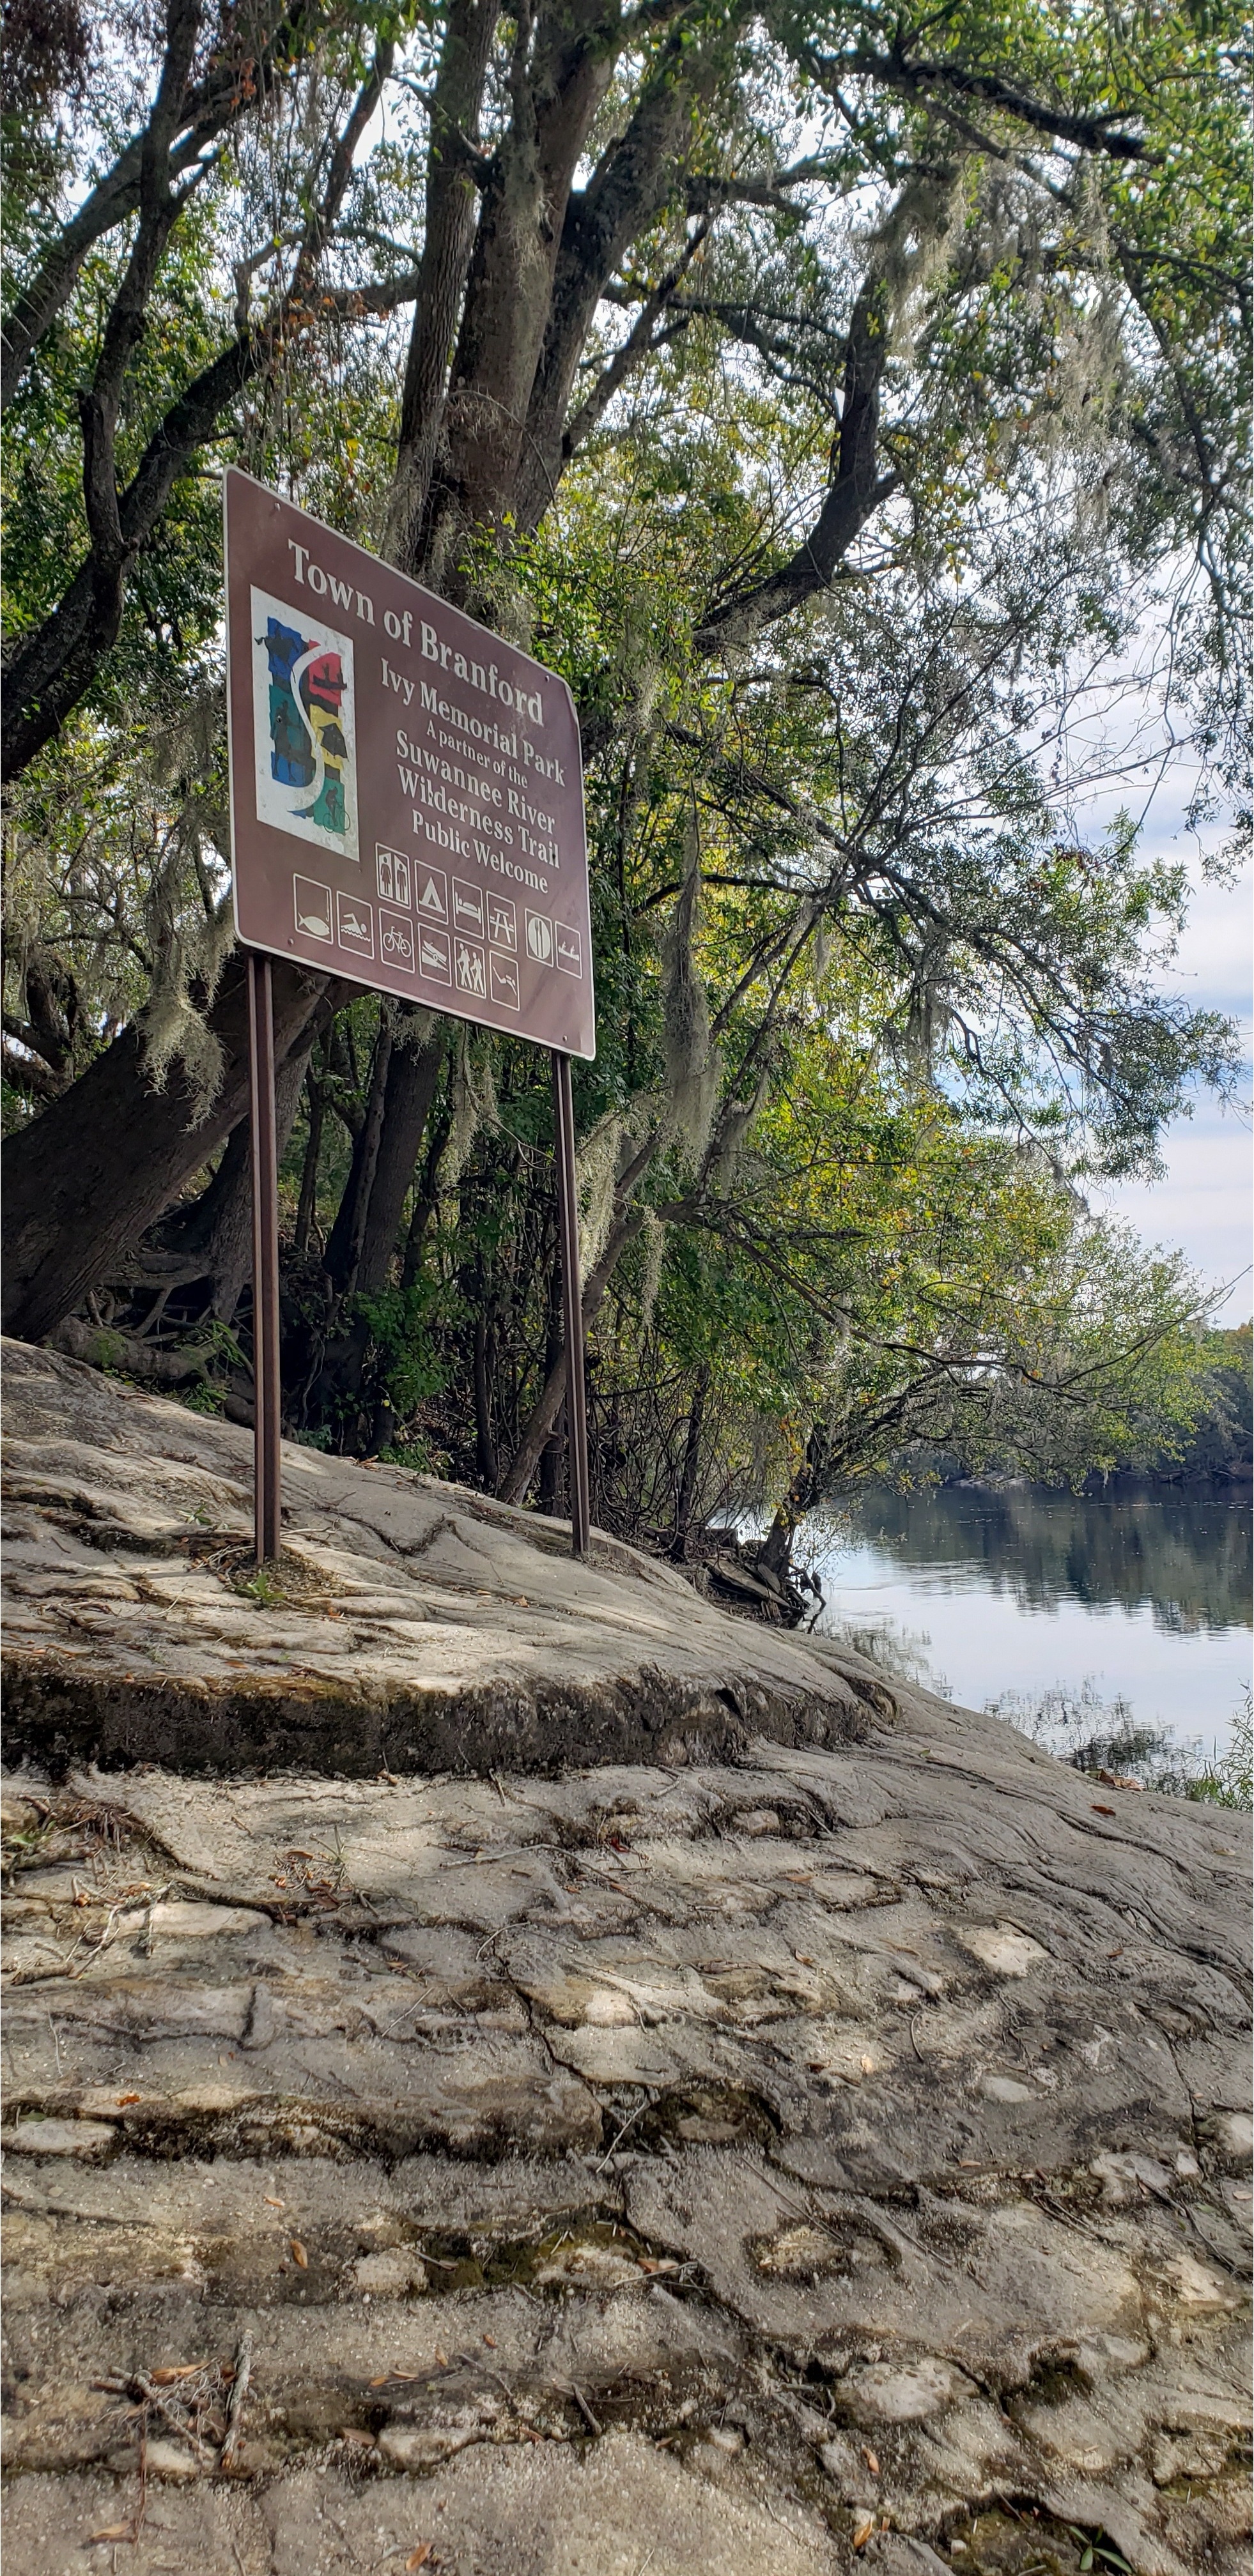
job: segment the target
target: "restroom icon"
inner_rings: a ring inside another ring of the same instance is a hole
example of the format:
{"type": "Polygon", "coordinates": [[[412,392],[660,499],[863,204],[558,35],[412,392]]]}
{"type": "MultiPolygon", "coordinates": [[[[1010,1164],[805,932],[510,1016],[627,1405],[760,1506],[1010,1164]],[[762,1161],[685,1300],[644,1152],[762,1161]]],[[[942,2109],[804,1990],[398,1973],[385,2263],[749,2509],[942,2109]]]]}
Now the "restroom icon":
{"type": "Polygon", "coordinates": [[[381,900],[406,908],[410,905],[411,869],[409,857],[405,854],[376,844],[377,891],[381,900]]]}

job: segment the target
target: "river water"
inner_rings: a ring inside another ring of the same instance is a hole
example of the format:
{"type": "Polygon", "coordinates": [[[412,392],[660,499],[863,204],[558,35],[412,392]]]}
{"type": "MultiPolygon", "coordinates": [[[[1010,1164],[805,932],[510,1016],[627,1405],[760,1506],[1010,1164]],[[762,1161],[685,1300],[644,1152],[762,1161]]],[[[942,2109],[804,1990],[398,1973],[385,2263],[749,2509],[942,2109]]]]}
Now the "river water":
{"type": "Polygon", "coordinates": [[[1249,1500],[1226,1485],[1189,1490],[1130,1482],[1096,1497],[1031,1488],[944,1487],[912,1495],[873,1490],[859,1497],[814,1562],[828,1601],[819,1628],[863,1637],[887,1659],[964,1705],[982,1709],[1011,1695],[1026,1703],[1058,1689],[1126,1703],[1136,1724],[1162,1727],[1180,1744],[1223,1749],[1250,1673],[1251,1515],[1249,1500]]]}

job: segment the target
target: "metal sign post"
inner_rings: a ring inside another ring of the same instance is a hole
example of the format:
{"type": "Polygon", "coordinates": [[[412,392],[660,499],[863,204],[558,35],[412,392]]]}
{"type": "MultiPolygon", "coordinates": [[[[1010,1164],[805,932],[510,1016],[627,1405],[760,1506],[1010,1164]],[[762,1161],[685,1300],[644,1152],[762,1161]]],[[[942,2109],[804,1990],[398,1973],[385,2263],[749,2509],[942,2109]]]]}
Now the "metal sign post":
{"type": "Polygon", "coordinates": [[[581,1559],[588,1554],[590,1533],[590,1490],[587,1430],[586,1385],[571,1066],[569,1055],[554,1050],[553,1063],[556,1159],[557,1163],[567,1369],[567,1449],[573,1554],[581,1559]]]}
{"type": "Polygon", "coordinates": [[[281,1545],[281,1420],[277,1157],[271,961],[252,949],[247,956],[249,1033],[253,1247],[253,1305],[255,1424],[254,1528],[256,1561],[259,1567],[278,1558],[281,1545]]]}
{"type": "Polygon", "coordinates": [[[234,467],[224,477],[228,729],[235,925],[250,960],[257,1377],[257,1549],[261,1562],[279,1547],[277,1187],[270,956],[546,1047],[554,1056],[567,1322],[573,1546],[587,1551],[588,1482],[569,1058],[596,1055],[588,869],[578,720],[568,685],[535,659],[234,467]]]}

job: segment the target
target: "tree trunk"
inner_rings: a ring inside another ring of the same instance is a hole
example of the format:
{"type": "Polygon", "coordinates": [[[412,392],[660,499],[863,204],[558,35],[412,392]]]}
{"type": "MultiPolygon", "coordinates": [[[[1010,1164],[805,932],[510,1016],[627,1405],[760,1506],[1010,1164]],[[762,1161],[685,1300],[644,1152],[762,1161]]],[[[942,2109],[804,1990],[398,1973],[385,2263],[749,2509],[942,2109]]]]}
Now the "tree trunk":
{"type": "Polygon", "coordinates": [[[338,1293],[344,1297],[356,1290],[367,1215],[383,1127],[388,1077],[393,1046],[392,1033],[386,1017],[382,1014],[372,1062],[365,1114],[356,1138],[349,1174],[328,1242],[324,1266],[338,1293]]]}
{"type": "MultiPolygon", "coordinates": [[[[553,1431],[545,1444],[540,1457],[538,1496],[539,1508],[546,1516],[555,1517],[560,1513],[561,1479],[563,1459],[564,1406],[559,1410],[553,1431]]],[[[560,1253],[555,1249],[550,1274],[544,1365],[546,1385],[562,1354],[562,1277],[560,1253]]]]}
{"type": "Polygon", "coordinates": [[[447,1090],[431,1133],[421,1182],[416,1197],[407,1236],[402,1268],[402,1288],[409,1288],[415,1283],[421,1263],[423,1242],[427,1225],[438,1204],[438,1171],[452,1125],[452,1100],[447,1090]]]}
{"type": "Polygon", "coordinates": [[[487,1286],[481,1268],[475,1322],[473,1357],[473,1373],[476,1428],[476,1454],[478,1470],[487,1492],[495,1492],[498,1472],[498,1464],[492,1432],[491,1401],[492,1338],[487,1306],[487,1286]]]}
{"type": "MultiPolygon", "coordinates": [[[[403,1023],[394,1038],[388,1066],[382,1121],[371,1184],[363,1219],[356,1279],[358,1293],[374,1294],[384,1285],[398,1240],[405,1200],[413,1182],[415,1167],[440,1077],[447,1044],[447,1024],[439,1021],[424,1042],[417,1028],[406,1044],[403,1023]]],[[[428,1021],[427,1013],[414,1013],[418,1024],[428,1021]]]]}
{"type": "Polygon", "coordinates": [[[757,1558],[758,1566],[782,1584],[788,1583],[791,1571],[791,1556],[797,1530],[806,1514],[819,1498],[829,1446],[829,1436],[825,1424],[817,1423],[811,1429],[804,1457],[777,1512],[757,1558]]]}
{"type": "MultiPolygon", "coordinates": [[[[252,1183],[249,1121],[243,1120],[232,1133],[221,1170],[231,1166],[230,1184],[224,1192],[211,1233],[207,1268],[212,1284],[211,1311],[221,1322],[230,1325],[252,1266],[252,1183]]],[[[276,1153],[280,1160],[290,1137],[312,1047],[312,1032],[309,1046],[299,1045],[276,1071],[276,1153]]]]}
{"type": "MultiPolygon", "coordinates": [[[[415,1048],[404,1043],[405,1020],[399,1034],[383,1025],[375,1051],[365,1114],[357,1134],[349,1177],[327,1247],[324,1268],[340,1299],[372,1297],[385,1285],[398,1238],[405,1196],[412,1182],[416,1157],[439,1079],[446,1043],[445,1026],[415,1048]]],[[[336,1328],[326,1346],[313,1394],[316,1411],[359,1399],[372,1330],[360,1311],[336,1328]]],[[[369,1443],[375,1449],[391,1437],[390,1406],[382,1396],[374,1409],[369,1443]]],[[[411,1036],[429,1025],[429,1014],[413,1011],[408,1023],[411,1036]]]]}
{"type": "Polygon", "coordinates": [[[295,1231],[295,1252],[303,1257],[308,1250],[311,1233],[316,1222],[318,1173],[325,1109],[325,1080],[330,1058],[330,1038],[329,1033],[323,1048],[322,1078],[316,1078],[310,1071],[307,1077],[309,1093],[309,1130],[302,1172],[295,1231]]]}
{"type": "MultiPolygon", "coordinates": [[[[182,1070],[172,1069],[164,1089],[156,1090],[146,1076],[141,1032],[132,1023],[32,1125],[10,1136],[3,1148],[5,1254],[2,1313],[6,1332],[37,1341],[78,1308],[88,1293],[121,1271],[127,1254],[245,1115],[248,1099],[247,990],[243,956],[238,952],[229,960],[207,1018],[225,1053],[222,1081],[213,1105],[197,1124],[182,1070]]],[[[326,979],[276,959],[273,974],[276,1062],[283,1064],[303,1037],[327,987],[326,979]]]]}
{"type": "Polygon", "coordinates": [[[705,1406],[710,1380],[710,1368],[704,1364],[697,1373],[693,1401],[689,1417],[676,1511],[673,1542],[669,1553],[674,1560],[682,1563],[686,1558],[688,1533],[696,1487],[700,1456],[700,1445],[705,1406]]]}
{"type": "MultiPolygon", "coordinates": [[[[549,1371],[546,1382],[524,1432],[514,1458],[499,1488],[502,1500],[519,1505],[529,1489],[546,1441],[552,1432],[566,1393],[566,1351],[564,1343],[558,1358],[549,1371]]],[[[614,1230],[600,1261],[590,1276],[583,1292],[582,1307],[585,1332],[596,1316],[606,1287],[621,1254],[643,1225],[646,1211],[634,1208],[614,1230]]]]}

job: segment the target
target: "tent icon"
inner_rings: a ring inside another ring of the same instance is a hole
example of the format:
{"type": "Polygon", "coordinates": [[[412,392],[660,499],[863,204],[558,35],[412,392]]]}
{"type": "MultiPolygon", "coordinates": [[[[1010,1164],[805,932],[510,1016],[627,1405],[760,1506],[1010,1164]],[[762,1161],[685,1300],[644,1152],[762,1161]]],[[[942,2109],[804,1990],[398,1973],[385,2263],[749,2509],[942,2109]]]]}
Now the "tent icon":
{"type": "Polygon", "coordinates": [[[432,920],[447,922],[449,917],[447,879],[442,871],[419,865],[417,873],[418,883],[417,910],[432,920]]]}

